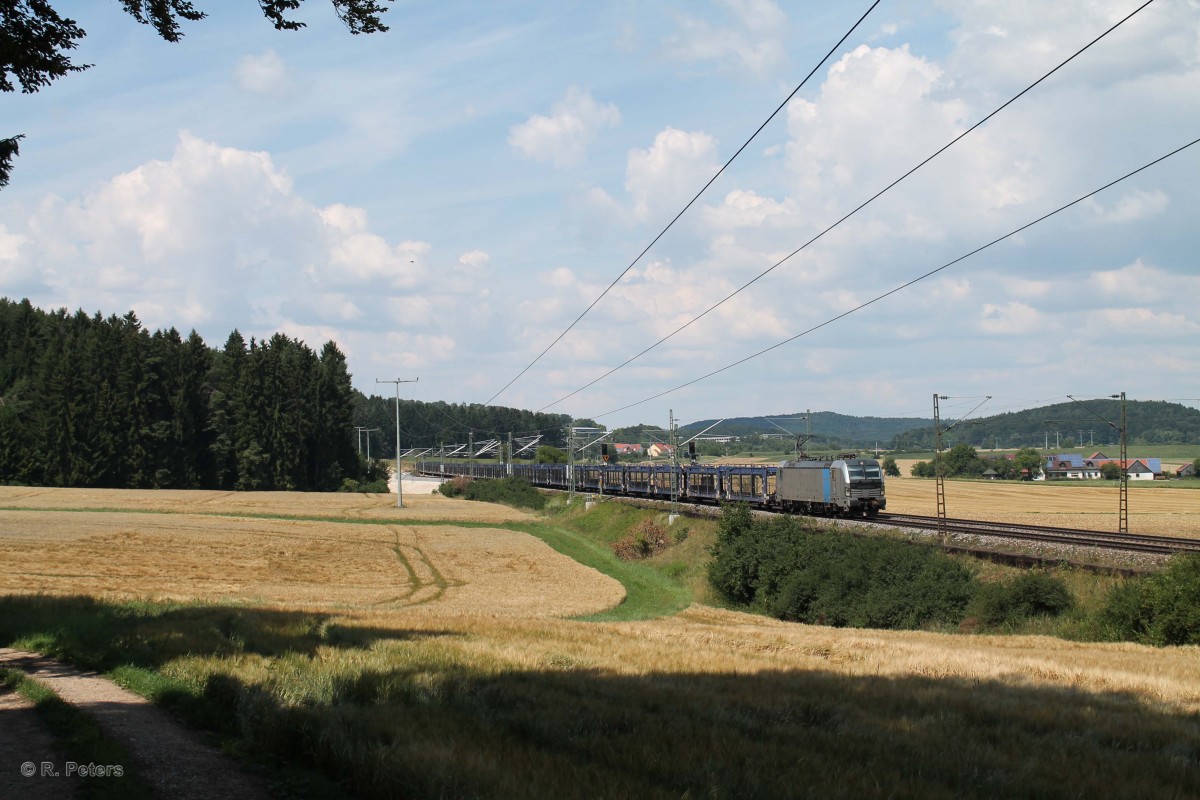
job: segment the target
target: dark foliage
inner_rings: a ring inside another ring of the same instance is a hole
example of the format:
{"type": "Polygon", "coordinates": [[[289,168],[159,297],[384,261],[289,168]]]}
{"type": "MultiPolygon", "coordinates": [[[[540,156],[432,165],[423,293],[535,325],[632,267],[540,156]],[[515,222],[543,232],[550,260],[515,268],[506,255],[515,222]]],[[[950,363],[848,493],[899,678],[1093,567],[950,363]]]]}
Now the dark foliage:
{"type": "Polygon", "coordinates": [[[132,312],[122,317],[40,311],[28,303],[0,299],[0,482],[39,485],[114,488],[182,488],[335,490],[348,478],[361,479],[367,467],[353,451],[352,392],[344,355],[329,341],[319,356],[302,343],[279,334],[248,345],[236,330],[220,351],[209,348],[194,331],[185,339],[175,330],[148,332],[132,312]]]}
{"type": "MultiPolygon", "coordinates": [[[[510,431],[519,436],[539,432],[545,436],[544,442],[557,443],[570,419],[567,415],[537,413],[522,409],[466,403],[426,402],[401,398],[399,405],[401,451],[414,447],[434,448],[425,458],[438,459],[438,446],[467,443],[469,434],[474,433],[476,444],[487,438],[504,438],[510,431]]],[[[355,391],[354,396],[352,425],[377,430],[371,434],[371,455],[383,458],[394,458],[396,437],[396,397],[367,396],[355,391]]],[[[537,454],[543,455],[554,448],[538,447],[537,454]]],[[[527,450],[518,457],[527,458],[535,453],[527,450]]],[[[566,453],[561,451],[561,457],[565,463],[566,453]]]]}
{"type": "Polygon", "coordinates": [[[823,532],[810,527],[811,522],[781,515],[768,521],[754,521],[745,507],[728,507],[720,522],[709,573],[710,582],[726,599],[750,605],[781,619],[839,626],[911,629],[938,623],[957,623],[974,593],[974,579],[964,568],[929,547],[888,539],[823,532]]]}
{"type": "Polygon", "coordinates": [[[1043,616],[1058,616],[1074,607],[1074,599],[1063,581],[1041,572],[1027,572],[1005,584],[981,584],[971,607],[971,613],[987,625],[997,625],[1018,623],[1032,617],[1043,616]]]}
{"type": "Polygon", "coordinates": [[[499,479],[473,480],[459,476],[440,485],[439,492],[449,497],[461,496],[469,500],[499,503],[519,508],[538,510],[544,508],[546,500],[528,481],[517,477],[499,479]]]}
{"type": "Polygon", "coordinates": [[[1131,580],[1113,589],[1108,596],[1104,613],[1104,620],[1113,638],[1136,641],[1156,645],[1200,645],[1200,553],[1175,556],[1164,571],[1149,577],[1131,580]]]}

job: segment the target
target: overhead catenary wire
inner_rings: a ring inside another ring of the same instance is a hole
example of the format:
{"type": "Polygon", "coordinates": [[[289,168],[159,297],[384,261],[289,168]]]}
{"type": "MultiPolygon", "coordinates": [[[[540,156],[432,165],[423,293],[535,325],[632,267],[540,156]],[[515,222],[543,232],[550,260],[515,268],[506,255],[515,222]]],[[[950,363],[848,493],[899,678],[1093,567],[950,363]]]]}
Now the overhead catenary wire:
{"type": "Polygon", "coordinates": [[[540,353],[514,377],[486,401],[485,405],[490,404],[532,368],[552,349],[599,303],[674,225],[724,172],[806,84],[879,4],[882,0],[875,0],[868,9],[814,67],[797,86],[680,211],[603,291],[540,353]]]}
{"type": "Polygon", "coordinates": [[[668,395],[708,379],[770,352],[853,314],[947,269],[1058,214],[1184,151],[1200,142],[1198,138],[1159,157],[1087,193],[943,265],[916,277],[859,305],[766,348],[685,383],[635,402],[592,417],[598,419],[620,412],[668,395]]]}
{"type": "Polygon", "coordinates": [[[899,177],[816,235],[722,299],[660,339],[618,365],[581,387],[539,409],[542,412],[586,390],[637,360],[699,321],[803,251],[922,168],[1033,89],[1145,8],[1155,0],[1147,1],[1099,35],[1031,84],[899,177]]]}

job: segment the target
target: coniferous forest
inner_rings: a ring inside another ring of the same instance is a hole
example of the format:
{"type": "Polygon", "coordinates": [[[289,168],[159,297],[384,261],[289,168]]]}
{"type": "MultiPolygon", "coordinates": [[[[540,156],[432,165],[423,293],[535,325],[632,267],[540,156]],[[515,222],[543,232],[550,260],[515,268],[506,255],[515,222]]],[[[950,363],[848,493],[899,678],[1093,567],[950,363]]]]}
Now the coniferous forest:
{"type": "Polygon", "coordinates": [[[362,478],[365,466],[356,453],[352,420],[354,396],[345,357],[331,340],[317,354],[303,343],[280,334],[259,342],[232,331],[221,350],[209,347],[195,331],[184,339],[176,329],[147,331],[132,312],[122,316],[39,310],[26,301],[0,300],[0,482],[71,487],[263,490],[334,490],[348,478],[362,478]]]}

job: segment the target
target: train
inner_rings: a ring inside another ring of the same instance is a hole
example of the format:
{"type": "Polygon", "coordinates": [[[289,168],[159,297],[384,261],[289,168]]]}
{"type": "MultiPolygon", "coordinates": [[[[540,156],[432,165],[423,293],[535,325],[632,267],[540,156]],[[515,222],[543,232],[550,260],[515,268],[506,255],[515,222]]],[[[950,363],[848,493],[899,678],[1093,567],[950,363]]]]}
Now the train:
{"type": "Polygon", "coordinates": [[[422,461],[416,465],[417,474],[447,478],[460,475],[476,478],[519,477],[540,488],[569,489],[588,493],[670,500],[676,495],[681,502],[708,504],[739,501],[755,507],[806,514],[873,517],[886,508],[883,470],[876,459],[849,456],[830,460],[804,459],[787,460],[775,465],[634,464],[519,464],[422,461]]]}

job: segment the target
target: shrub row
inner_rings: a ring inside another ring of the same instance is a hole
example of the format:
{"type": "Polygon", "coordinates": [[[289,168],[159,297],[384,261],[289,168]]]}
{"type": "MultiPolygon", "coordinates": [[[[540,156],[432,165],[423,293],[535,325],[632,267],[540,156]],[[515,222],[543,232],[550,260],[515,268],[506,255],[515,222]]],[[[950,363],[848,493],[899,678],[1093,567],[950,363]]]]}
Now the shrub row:
{"type": "MultiPolygon", "coordinates": [[[[723,513],[709,566],[709,582],[726,599],[781,619],[838,626],[908,629],[973,621],[970,627],[1015,628],[1034,618],[1056,617],[1075,608],[1075,600],[1062,580],[1042,572],[1029,572],[1004,583],[980,583],[969,570],[932,547],[880,537],[857,537],[818,529],[814,520],[782,516],[755,521],[745,506],[729,506],[723,513]]],[[[1085,638],[1135,641],[1158,646],[1200,644],[1200,554],[1176,556],[1162,573],[1126,581],[1112,589],[1097,609],[1086,613],[1085,638]]]]}
{"type": "Polygon", "coordinates": [[[1145,578],[1132,580],[1114,588],[1109,594],[1103,616],[1108,633],[1114,638],[1161,646],[1168,645],[1200,645],[1200,554],[1188,554],[1174,557],[1163,572],[1145,578]]]}
{"type": "Polygon", "coordinates": [[[469,500],[500,503],[519,508],[539,510],[545,506],[546,498],[527,481],[518,477],[511,477],[500,479],[472,480],[459,475],[440,485],[439,492],[448,497],[460,496],[469,500]]]}
{"type": "Polygon", "coordinates": [[[966,568],[929,547],[891,539],[827,533],[814,528],[811,521],[783,515],[755,523],[745,507],[727,507],[720,523],[709,574],[710,582],[723,596],[781,619],[837,626],[913,629],[937,623],[956,624],[961,618],[976,589],[973,577],[966,568]]]}

